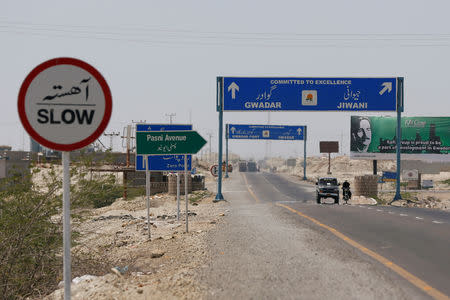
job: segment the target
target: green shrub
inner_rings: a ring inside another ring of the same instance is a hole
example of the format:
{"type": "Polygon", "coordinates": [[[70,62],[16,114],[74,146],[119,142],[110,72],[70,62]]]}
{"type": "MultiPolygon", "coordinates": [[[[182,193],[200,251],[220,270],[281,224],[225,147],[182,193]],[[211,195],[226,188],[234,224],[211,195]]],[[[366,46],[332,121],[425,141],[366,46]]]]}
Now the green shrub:
{"type": "Polygon", "coordinates": [[[137,187],[130,187],[128,184],[127,191],[127,197],[128,199],[132,199],[136,197],[145,196],[146,194],[146,188],[144,187],[139,186],[137,187]]]}
{"type": "MultiPolygon", "coordinates": [[[[94,175],[90,170],[92,166],[93,160],[91,154],[82,154],[77,162],[73,163],[71,167],[71,174],[72,180],[76,182],[71,187],[71,202],[74,208],[89,207],[99,208],[110,205],[118,198],[122,196],[123,189],[121,185],[116,184],[116,177],[112,174],[99,173],[94,175]]],[[[96,163],[98,167],[107,161],[105,161],[96,163]]],[[[109,158],[107,154],[107,159],[109,158]]]]}
{"type": "Polygon", "coordinates": [[[76,185],[73,189],[72,196],[71,195],[73,207],[92,207],[97,208],[107,206],[112,204],[116,199],[121,197],[122,195],[123,188],[115,183],[115,179],[114,175],[101,175],[103,176],[96,177],[95,180],[85,179],[80,179],[76,185]]]}
{"type": "Polygon", "coordinates": [[[60,256],[62,245],[61,220],[52,219],[57,213],[62,201],[61,196],[57,192],[61,186],[61,181],[57,180],[54,172],[50,172],[50,176],[47,179],[45,192],[38,190],[31,180],[31,176],[17,176],[4,180],[0,184],[0,299],[13,299],[42,294],[54,289],[61,275],[62,265],[62,260],[60,256]]]}

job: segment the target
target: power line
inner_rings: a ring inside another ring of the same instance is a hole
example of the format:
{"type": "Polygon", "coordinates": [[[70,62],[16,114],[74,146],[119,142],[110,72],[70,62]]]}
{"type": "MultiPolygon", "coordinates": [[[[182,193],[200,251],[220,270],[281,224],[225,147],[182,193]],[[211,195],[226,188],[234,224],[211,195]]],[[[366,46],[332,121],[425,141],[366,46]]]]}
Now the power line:
{"type": "MultiPolygon", "coordinates": [[[[223,41],[213,42],[202,42],[193,40],[189,41],[171,40],[166,41],[162,40],[135,39],[102,37],[96,36],[73,36],[53,34],[46,34],[30,32],[24,32],[4,31],[0,30],[0,33],[30,35],[46,37],[76,38],[80,39],[103,40],[109,41],[130,42],[138,43],[153,46],[167,47],[168,46],[209,46],[232,47],[255,47],[278,48],[296,48],[300,47],[305,48],[328,48],[332,47],[337,48],[380,48],[403,47],[413,48],[414,47],[450,47],[450,40],[446,43],[435,44],[424,43],[392,44],[394,43],[384,44],[375,44],[371,43],[361,44],[351,43],[343,44],[337,42],[345,42],[345,40],[339,41],[335,41],[335,43],[328,43],[328,41],[322,40],[315,41],[324,43],[312,43],[282,44],[276,43],[272,44],[264,43],[248,43],[245,41],[241,43],[235,43],[223,41]]],[[[364,42],[371,42],[368,40],[364,42]]]]}
{"type": "Polygon", "coordinates": [[[84,26],[40,24],[10,23],[0,22],[0,32],[11,34],[16,34],[52,37],[105,40],[113,41],[142,43],[154,46],[171,45],[178,45],[246,47],[348,47],[390,47],[394,46],[405,47],[450,47],[450,34],[444,33],[424,33],[420,34],[400,33],[342,33],[338,34],[326,33],[313,34],[309,33],[259,32],[225,32],[182,30],[140,29],[147,35],[141,36],[134,32],[120,32],[108,30],[99,31],[81,31],[76,28],[99,28],[92,26],[84,26]],[[170,34],[160,35],[161,31],[170,34]],[[149,36],[149,34],[160,34],[155,36],[149,36]]]}
{"type": "MultiPolygon", "coordinates": [[[[321,33],[314,34],[308,33],[255,33],[241,32],[243,33],[219,32],[189,31],[180,31],[175,30],[171,31],[164,31],[164,38],[169,38],[178,39],[181,37],[201,39],[249,40],[274,41],[339,41],[343,40],[348,41],[439,41],[450,41],[450,34],[360,34],[343,34],[321,33]],[[172,35],[167,35],[167,33],[172,33],[172,35]],[[267,35],[263,37],[261,35],[267,35]]],[[[0,21],[0,28],[20,30],[56,32],[97,35],[107,35],[128,37],[132,34],[140,36],[134,32],[123,33],[112,31],[83,31],[70,29],[59,29],[49,25],[49,28],[39,28],[19,26],[1,25],[0,21]]],[[[161,33],[161,31],[148,30],[145,35],[146,38],[149,34],[161,33]]]]}
{"type": "MultiPolygon", "coordinates": [[[[102,30],[109,29],[124,31],[141,31],[145,32],[180,33],[210,34],[217,35],[260,35],[283,36],[329,36],[356,36],[369,37],[382,36],[399,37],[403,36],[430,37],[436,36],[445,37],[450,37],[450,33],[306,33],[284,32],[241,32],[219,31],[207,31],[183,29],[169,29],[158,27],[129,26],[125,27],[111,26],[81,25],[55,24],[33,23],[17,22],[10,22],[0,21],[1,27],[28,26],[51,27],[49,28],[56,31],[55,27],[98,29],[102,30]]],[[[107,31],[102,33],[108,33],[107,31]]]]}

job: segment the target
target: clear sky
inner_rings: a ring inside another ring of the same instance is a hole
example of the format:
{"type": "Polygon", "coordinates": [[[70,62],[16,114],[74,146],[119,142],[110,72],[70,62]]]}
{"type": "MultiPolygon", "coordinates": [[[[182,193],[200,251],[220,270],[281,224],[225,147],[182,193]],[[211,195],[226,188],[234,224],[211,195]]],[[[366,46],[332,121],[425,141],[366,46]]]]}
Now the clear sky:
{"type": "MultiPolygon", "coordinates": [[[[24,78],[35,66],[51,58],[66,56],[82,59],[97,68],[107,80],[113,95],[113,114],[106,132],[119,131],[133,121],[145,120],[149,123],[168,123],[167,113],[175,113],[174,123],[191,123],[206,138],[208,133],[213,133],[212,151],[217,150],[218,115],[215,110],[216,76],[333,77],[405,76],[405,116],[450,116],[450,19],[448,15],[450,4],[449,0],[369,1],[360,0],[286,1],[86,1],[0,1],[0,86],[2,106],[0,112],[0,144],[12,145],[14,149],[29,148],[28,136],[22,128],[17,111],[17,94],[24,78]]],[[[308,125],[308,154],[319,153],[319,140],[337,140],[343,144],[342,152],[349,153],[350,113],[328,112],[270,112],[270,124],[308,125]]],[[[265,142],[231,141],[229,150],[246,157],[260,158],[266,154],[265,142]]],[[[268,112],[225,112],[224,123],[267,124],[268,112]]],[[[269,154],[286,156],[303,155],[303,142],[272,142],[269,154]]],[[[114,150],[121,150],[121,140],[115,139],[114,150]]],[[[109,145],[109,138],[102,137],[103,144],[109,145]]]]}

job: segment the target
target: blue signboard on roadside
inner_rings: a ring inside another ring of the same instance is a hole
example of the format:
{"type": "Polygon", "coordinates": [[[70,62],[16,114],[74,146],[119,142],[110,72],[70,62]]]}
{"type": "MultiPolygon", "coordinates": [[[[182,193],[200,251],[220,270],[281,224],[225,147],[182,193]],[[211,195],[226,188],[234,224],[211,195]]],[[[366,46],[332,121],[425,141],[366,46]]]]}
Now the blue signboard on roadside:
{"type": "Polygon", "coordinates": [[[398,173],[394,172],[383,171],[381,179],[382,182],[388,182],[388,181],[392,182],[396,181],[397,174],[398,173]]]}
{"type": "Polygon", "coordinates": [[[235,124],[227,124],[227,137],[230,139],[252,139],[275,140],[304,140],[304,126],[276,125],[257,125],[235,124]]]}
{"type": "Polygon", "coordinates": [[[223,77],[223,102],[222,106],[224,111],[397,111],[397,81],[396,77],[388,78],[256,78],[234,77],[223,77]]]}
{"type": "MultiPolygon", "coordinates": [[[[184,155],[155,155],[153,156],[149,156],[149,171],[184,171],[185,166],[184,165],[184,155]]],[[[136,171],[145,171],[145,162],[144,155],[136,155],[136,171]]],[[[190,172],[192,164],[192,155],[187,155],[188,159],[187,168],[190,172]]]]}
{"type": "MultiPolygon", "coordinates": [[[[154,155],[149,157],[149,171],[184,171],[184,155],[154,155]]],[[[166,131],[181,131],[192,130],[192,124],[136,124],[136,132],[166,131]]],[[[144,155],[140,155],[136,154],[135,171],[145,171],[145,164],[144,155]]],[[[192,162],[192,155],[187,155],[188,159],[188,170],[191,170],[192,162]]]]}
{"type": "Polygon", "coordinates": [[[142,131],[146,132],[151,131],[179,131],[192,130],[192,125],[190,124],[137,124],[136,127],[136,131],[142,131]]]}

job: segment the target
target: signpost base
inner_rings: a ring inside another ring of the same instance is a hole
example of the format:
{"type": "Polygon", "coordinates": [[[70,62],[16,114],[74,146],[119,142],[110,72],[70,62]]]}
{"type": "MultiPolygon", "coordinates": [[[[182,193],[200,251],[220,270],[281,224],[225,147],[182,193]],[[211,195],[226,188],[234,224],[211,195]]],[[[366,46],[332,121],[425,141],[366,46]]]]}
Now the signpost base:
{"type": "Polygon", "coordinates": [[[214,202],[224,201],[225,200],[222,194],[223,193],[218,193],[213,201],[214,202]]]}
{"type": "Polygon", "coordinates": [[[395,195],[393,201],[390,202],[390,204],[395,201],[400,200],[402,200],[402,198],[400,194],[399,195],[395,195]]]}

